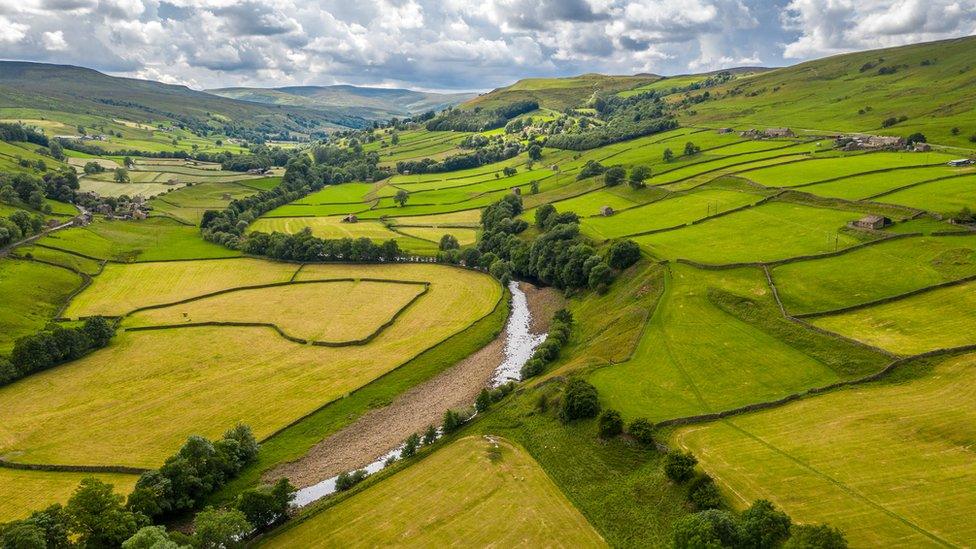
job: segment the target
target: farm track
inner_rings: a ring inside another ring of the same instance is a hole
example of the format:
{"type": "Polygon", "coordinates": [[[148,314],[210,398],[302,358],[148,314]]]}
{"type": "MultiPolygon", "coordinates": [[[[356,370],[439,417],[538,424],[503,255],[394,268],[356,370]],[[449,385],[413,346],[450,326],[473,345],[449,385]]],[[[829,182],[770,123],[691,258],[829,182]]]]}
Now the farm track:
{"type": "MultiPolygon", "coordinates": [[[[410,434],[422,431],[429,425],[439,425],[445,410],[468,407],[490,380],[495,369],[504,359],[505,332],[503,330],[492,342],[433,378],[403,393],[387,406],[369,411],[351,424],[313,446],[302,458],[279,466],[265,473],[263,477],[266,482],[286,477],[298,487],[308,486],[341,473],[364,466],[379,456],[400,444],[410,434]]],[[[523,283],[532,317],[530,329],[534,334],[546,332],[551,315],[564,304],[562,298],[554,289],[542,289],[523,283]]]]}

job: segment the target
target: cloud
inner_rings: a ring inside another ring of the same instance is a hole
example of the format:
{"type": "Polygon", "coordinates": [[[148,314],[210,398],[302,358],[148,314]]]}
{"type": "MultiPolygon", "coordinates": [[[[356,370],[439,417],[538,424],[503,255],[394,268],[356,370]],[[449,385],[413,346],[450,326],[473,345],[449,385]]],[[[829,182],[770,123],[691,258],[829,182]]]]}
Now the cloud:
{"type": "Polygon", "coordinates": [[[717,69],[733,65],[780,64],[798,59],[856,49],[968,34],[976,31],[976,0],[666,0],[22,0],[0,1],[0,58],[76,64],[124,75],[202,87],[242,85],[271,86],[344,83],[441,89],[487,90],[527,76],[563,76],[587,72],[676,74],[717,69]]]}

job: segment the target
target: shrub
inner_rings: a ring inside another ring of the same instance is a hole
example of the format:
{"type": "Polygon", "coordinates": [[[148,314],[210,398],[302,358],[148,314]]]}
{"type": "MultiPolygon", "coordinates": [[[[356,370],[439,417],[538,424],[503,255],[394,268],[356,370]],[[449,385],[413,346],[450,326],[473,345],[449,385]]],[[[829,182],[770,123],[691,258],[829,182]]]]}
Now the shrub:
{"type": "Polygon", "coordinates": [[[448,409],[444,415],[442,423],[442,432],[445,434],[449,434],[455,432],[463,425],[464,421],[458,412],[448,409]]]}
{"type": "Polygon", "coordinates": [[[625,269],[636,263],[640,258],[640,248],[633,240],[622,240],[611,245],[607,258],[607,262],[609,266],[619,270],[625,269]]]}
{"type": "Polygon", "coordinates": [[[728,511],[714,510],[708,510],[683,517],[676,522],[674,528],[673,546],[677,549],[691,549],[737,547],[741,544],[741,531],[733,516],[728,511]]]}
{"type": "Polygon", "coordinates": [[[404,445],[399,456],[404,459],[415,455],[420,445],[420,437],[415,433],[413,433],[405,440],[404,445]]]}
{"type": "Polygon", "coordinates": [[[959,135],[961,131],[960,128],[956,127],[953,127],[951,130],[951,135],[955,136],[959,135]]]}
{"type": "Polygon", "coordinates": [[[783,545],[783,549],[846,549],[848,546],[846,539],[842,532],[828,525],[793,525],[790,529],[790,537],[783,545]]]}
{"type": "Polygon", "coordinates": [[[362,469],[361,469],[350,472],[344,472],[339,474],[336,480],[336,491],[344,491],[348,490],[366,478],[367,472],[362,469]]]}
{"type": "Polygon", "coordinates": [[[629,426],[627,432],[636,440],[642,444],[648,446],[652,445],[654,442],[654,428],[650,421],[645,418],[636,418],[629,426]]]}
{"type": "Polygon", "coordinates": [[[531,358],[523,365],[520,371],[520,375],[522,379],[526,379],[537,376],[543,372],[546,364],[539,358],[531,358]]]}
{"type": "Polygon", "coordinates": [[[438,432],[436,427],[430,424],[425,431],[422,440],[422,444],[429,445],[436,441],[438,436],[438,432]]]}
{"type": "Polygon", "coordinates": [[[690,484],[688,492],[688,501],[698,510],[716,509],[722,507],[723,501],[720,493],[712,478],[706,474],[702,474],[695,477],[690,484]]]}
{"type": "Polygon", "coordinates": [[[969,141],[975,143],[976,143],[976,132],[969,137],[969,141]]]}
{"type": "Polygon", "coordinates": [[[601,438],[608,439],[620,435],[623,431],[623,422],[619,412],[615,410],[608,409],[601,414],[598,420],[598,431],[601,438]]]}
{"type": "Polygon", "coordinates": [[[492,402],[491,395],[487,389],[483,388],[479,394],[476,399],[475,405],[475,409],[480,413],[488,410],[492,402]]]}
{"type": "Polygon", "coordinates": [[[236,508],[243,513],[249,523],[259,530],[275,524],[285,518],[291,502],[295,495],[295,489],[287,479],[279,479],[273,486],[246,490],[239,495],[236,504],[236,508]]]}
{"type": "Polygon", "coordinates": [[[790,537],[791,519],[787,514],[778,509],[768,500],[761,499],[754,502],[739,518],[744,542],[750,547],[778,547],[790,537]]]}
{"type": "Polygon", "coordinates": [[[674,482],[678,483],[682,483],[690,479],[693,475],[697,460],[690,452],[682,452],[678,450],[670,450],[665,456],[663,468],[666,476],[674,482]]]}
{"type": "Polygon", "coordinates": [[[612,166],[604,172],[604,182],[606,186],[611,187],[616,186],[623,182],[626,176],[626,173],[623,167],[617,166],[612,166]]]}
{"type": "Polygon", "coordinates": [[[663,152],[663,160],[666,162],[670,162],[674,159],[674,155],[673,151],[669,148],[666,148],[663,152]]]}
{"type": "Polygon", "coordinates": [[[439,250],[444,251],[458,249],[460,246],[457,238],[450,234],[446,234],[441,237],[439,245],[439,250]]]}
{"type": "Polygon", "coordinates": [[[574,420],[595,417],[599,412],[600,408],[597,391],[595,387],[582,379],[574,378],[569,381],[566,388],[560,411],[560,418],[565,422],[569,422],[574,420]]]}

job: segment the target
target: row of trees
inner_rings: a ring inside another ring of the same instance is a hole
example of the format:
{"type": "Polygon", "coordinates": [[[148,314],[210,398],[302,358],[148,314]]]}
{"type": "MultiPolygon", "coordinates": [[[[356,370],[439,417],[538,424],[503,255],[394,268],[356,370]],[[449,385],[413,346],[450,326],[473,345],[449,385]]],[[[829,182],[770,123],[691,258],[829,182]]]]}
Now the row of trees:
{"type": "Polygon", "coordinates": [[[517,141],[511,140],[493,139],[478,147],[472,152],[453,155],[439,161],[429,158],[412,161],[401,161],[396,163],[396,172],[402,174],[408,173],[413,174],[436,173],[469,169],[515,157],[522,151],[522,145],[517,141]]]}
{"type": "Polygon", "coordinates": [[[0,217],[0,248],[30,236],[37,234],[43,229],[44,223],[44,218],[39,214],[32,214],[24,210],[17,210],[6,218],[0,217]]]}
{"type": "Polygon", "coordinates": [[[534,100],[515,101],[510,104],[491,109],[486,109],[479,107],[469,110],[457,108],[446,110],[426,122],[425,128],[430,131],[447,131],[480,132],[502,127],[511,119],[525,113],[539,109],[539,103],[534,100]]]}
{"type": "Polygon", "coordinates": [[[355,239],[348,238],[329,240],[319,238],[312,235],[308,227],[295,234],[253,232],[248,234],[239,241],[239,248],[247,254],[264,256],[280,260],[299,261],[328,261],[361,262],[393,261],[402,254],[397,242],[391,239],[381,243],[375,243],[368,238],[363,237],[355,239]]]}
{"type": "Polygon", "coordinates": [[[676,120],[669,114],[667,104],[656,94],[652,92],[625,98],[612,94],[597,94],[590,103],[597,112],[602,124],[580,124],[571,131],[567,131],[549,136],[545,145],[554,148],[573,150],[586,150],[618,142],[673,129],[678,126],[676,120]]]}
{"type": "Polygon", "coordinates": [[[73,170],[65,169],[46,173],[40,178],[25,173],[5,174],[0,174],[0,201],[12,204],[22,203],[38,211],[49,211],[44,201],[45,197],[64,202],[74,202],[79,186],[77,175],[73,170]]]}
{"type": "Polygon", "coordinates": [[[556,360],[563,346],[568,342],[573,322],[573,316],[567,309],[561,309],[555,313],[550,325],[547,337],[536,349],[531,357],[523,366],[520,372],[522,380],[539,375],[545,370],[546,366],[556,360]]]}
{"type": "Polygon", "coordinates": [[[49,146],[49,140],[41,131],[36,128],[17,123],[0,123],[0,141],[15,142],[27,142],[45,147],[49,146]]]}
{"type": "Polygon", "coordinates": [[[4,385],[26,376],[81,357],[94,350],[105,347],[114,335],[114,327],[102,317],[89,317],[80,327],[67,327],[59,326],[17,339],[11,352],[10,361],[0,358],[0,385],[4,385]]]}

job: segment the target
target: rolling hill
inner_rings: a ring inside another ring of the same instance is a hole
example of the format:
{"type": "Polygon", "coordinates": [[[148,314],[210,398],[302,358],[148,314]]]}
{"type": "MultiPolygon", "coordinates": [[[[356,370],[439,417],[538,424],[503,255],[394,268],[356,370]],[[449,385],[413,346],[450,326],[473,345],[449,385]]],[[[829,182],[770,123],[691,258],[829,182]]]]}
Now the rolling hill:
{"type": "Polygon", "coordinates": [[[334,85],[330,86],[298,86],[274,88],[259,88],[237,87],[207,90],[207,92],[224,97],[265,104],[299,106],[314,109],[324,109],[373,120],[383,120],[395,117],[406,117],[432,110],[438,111],[473,98],[475,94],[467,93],[446,94],[414,91],[409,89],[362,87],[347,85],[334,85]]]}
{"type": "Polygon", "coordinates": [[[650,84],[663,78],[661,76],[646,74],[627,76],[618,76],[595,74],[590,73],[575,77],[559,78],[529,78],[520,80],[509,86],[496,89],[465,102],[462,108],[492,108],[522,100],[537,100],[541,107],[557,110],[575,107],[586,101],[595,92],[618,92],[650,84]]]}

